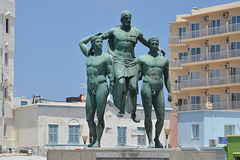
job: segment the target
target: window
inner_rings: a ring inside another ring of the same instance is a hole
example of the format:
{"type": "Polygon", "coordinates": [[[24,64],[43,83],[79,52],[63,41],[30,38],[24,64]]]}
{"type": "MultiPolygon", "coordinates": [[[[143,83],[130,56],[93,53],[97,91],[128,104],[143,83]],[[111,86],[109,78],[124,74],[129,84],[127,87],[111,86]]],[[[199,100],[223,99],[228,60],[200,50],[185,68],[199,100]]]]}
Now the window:
{"type": "Polygon", "coordinates": [[[126,146],[126,127],[118,127],[118,145],[124,146],[125,144],[126,146]]]}
{"type": "Polygon", "coordinates": [[[188,99],[183,99],[183,105],[187,105],[188,103],[188,99]]]}
{"type": "Polygon", "coordinates": [[[216,19],[211,21],[212,31],[211,33],[213,34],[211,35],[218,34],[220,33],[220,29],[221,23],[220,19],[216,19]]]}
{"type": "Polygon", "coordinates": [[[178,83],[182,83],[187,80],[188,80],[188,75],[179,75],[178,78],[178,83]]]}
{"type": "Polygon", "coordinates": [[[226,138],[226,135],[234,135],[234,125],[225,125],[224,128],[224,135],[226,138]]]}
{"type": "Polygon", "coordinates": [[[192,127],[192,138],[195,139],[199,139],[199,124],[193,124],[192,127]]]}
{"type": "Polygon", "coordinates": [[[201,110],[201,97],[199,96],[191,96],[191,100],[192,110],[201,110]]]}
{"type": "Polygon", "coordinates": [[[4,135],[6,138],[7,134],[7,123],[5,123],[4,126],[4,135]]]}
{"type": "Polygon", "coordinates": [[[8,88],[6,86],[4,89],[4,98],[8,98],[8,88]]]}
{"type": "Polygon", "coordinates": [[[191,62],[197,62],[201,60],[201,48],[191,48],[191,62]]]}
{"type": "Polygon", "coordinates": [[[58,144],[58,125],[49,124],[49,144],[58,144]]]}
{"type": "Polygon", "coordinates": [[[8,65],[8,53],[5,53],[5,65],[8,65]]]}
{"type": "Polygon", "coordinates": [[[232,16],[232,31],[239,31],[240,29],[240,16],[232,16]]]}
{"type": "Polygon", "coordinates": [[[238,156],[237,155],[236,160],[240,160],[240,157],[238,156]]]}
{"type": "Polygon", "coordinates": [[[221,48],[220,50],[220,45],[211,45],[210,49],[211,47],[211,60],[215,60],[220,58],[220,54],[221,48]]]}
{"type": "Polygon", "coordinates": [[[143,134],[139,135],[138,134],[137,144],[140,145],[146,145],[146,141],[145,128],[143,127],[137,127],[137,130],[142,131],[141,133],[143,134]]]}
{"type": "MultiPolygon", "coordinates": [[[[186,36],[186,27],[179,27],[179,39],[181,42],[182,36],[186,36]]],[[[185,38],[184,37],[184,39],[185,39],[185,38]]]]}
{"type": "Polygon", "coordinates": [[[21,101],[21,106],[27,105],[29,103],[26,101],[21,101]]]}
{"type": "Polygon", "coordinates": [[[220,69],[215,69],[217,70],[211,70],[210,74],[211,80],[210,78],[211,82],[211,85],[217,85],[221,84],[220,71],[220,69]]]}
{"type": "Polygon", "coordinates": [[[214,94],[216,95],[211,95],[210,98],[210,100],[213,105],[214,109],[221,109],[222,108],[221,103],[221,95],[219,94],[214,94]]]}
{"type": "Polygon", "coordinates": [[[191,85],[190,83],[191,87],[196,87],[201,86],[201,72],[191,72],[191,85]]]}
{"type": "Polygon", "coordinates": [[[9,33],[9,19],[6,19],[6,33],[9,33]]]}
{"type": "Polygon", "coordinates": [[[194,38],[199,37],[199,33],[200,25],[199,23],[195,23],[191,24],[192,38],[194,38]]]}
{"type": "Polygon", "coordinates": [[[231,104],[232,108],[232,109],[236,109],[240,108],[240,93],[231,93],[231,102],[232,106],[231,104]]]}
{"type": "Polygon", "coordinates": [[[238,41],[234,42],[231,42],[231,53],[230,57],[239,57],[240,55],[240,42],[238,41]]]}
{"type": "Polygon", "coordinates": [[[183,53],[179,53],[179,60],[187,61],[185,60],[187,60],[188,52],[181,52],[183,53]]]}
{"type": "Polygon", "coordinates": [[[69,144],[79,144],[79,133],[80,125],[69,125],[69,144]]]}

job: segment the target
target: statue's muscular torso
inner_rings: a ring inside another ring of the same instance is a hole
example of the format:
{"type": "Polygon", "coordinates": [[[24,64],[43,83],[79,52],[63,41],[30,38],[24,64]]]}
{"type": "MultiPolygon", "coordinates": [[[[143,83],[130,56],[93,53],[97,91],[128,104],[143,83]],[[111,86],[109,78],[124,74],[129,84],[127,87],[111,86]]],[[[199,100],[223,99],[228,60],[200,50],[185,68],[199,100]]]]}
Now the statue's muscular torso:
{"type": "Polygon", "coordinates": [[[117,56],[121,56],[127,58],[131,58],[135,57],[134,49],[136,44],[139,37],[139,36],[143,36],[142,35],[141,31],[137,29],[137,28],[132,25],[131,24],[131,29],[128,31],[124,31],[126,30],[121,29],[121,26],[116,26],[118,27],[113,28],[108,32],[109,36],[109,37],[113,36],[114,48],[115,48],[114,53],[117,56]]]}
{"type": "Polygon", "coordinates": [[[141,72],[144,77],[143,81],[149,84],[153,87],[157,87],[157,86],[162,88],[163,86],[163,71],[165,66],[166,68],[166,63],[168,62],[167,58],[163,57],[165,56],[158,55],[155,57],[152,56],[148,54],[146,54],[139,57],[138,58],[138,62],[141,68],[141,72]]]}

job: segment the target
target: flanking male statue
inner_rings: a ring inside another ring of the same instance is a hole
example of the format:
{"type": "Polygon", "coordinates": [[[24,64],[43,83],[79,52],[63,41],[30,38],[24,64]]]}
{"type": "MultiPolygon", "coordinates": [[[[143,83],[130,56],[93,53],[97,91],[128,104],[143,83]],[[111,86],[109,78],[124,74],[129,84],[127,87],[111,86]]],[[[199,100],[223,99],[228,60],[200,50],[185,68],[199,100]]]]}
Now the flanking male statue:
{"type": "Polygon", "coordinates": [[[110,83],[110,90],[113,96],[114,105],[120,110],[116,116],[123,117],[126,112],[130,114],[133,121],[139,124],[140,120],[136,114],[136,106],[138,90],[138,82],[144,75],[141,91],[142,100],[145,114],[145,128],[146,130],[150,148],[162,148],[162,145],[159,140],[159,136],[163,126],[165,110],[165,104],[163,90],[163,74],[164,76],[164,82],[168,92],[168,99],[170,103],[172,99],[169,72],[169,62],[165,55],[166,54],[159,46],[159,40],[155,37],[150,38],[148,41],[143,35],[141,31],[131,24],[131,20],[132,14],[128,11],[123,11],[120,19],[122,24],[109,30],[106,33],[93,35],[82,39],[79,43],[79,45],[83,53],[87,58],[86,62],[87,68],[87,86],[86,115],[89,128],[90,131],[93,136],[93,140],[89,147],[100,147],[100,142],[104,127],[104,119],[103,117],[107,101],[108,92],[108,86],[106,80],[106,76],[108,76],[110,83]],[[148,53],[137,58],[135,57],[134,48],[138,40],[144,45],[150,49],[148,53]],[[157,116],[156,129],[154,141],[155,141],[155,147],[152,138],[152,122],[151,120],[152,106],[153,105],[157,116]],[[102,40],[108,39],[108,51],[110,55],[102,52],[102,40]],[[97,112],[98,124],[94,124],[94,117],[96,110],[97,112]],[[91,49],[87,45],[90,40],[92,44],[91,49]],[[158,54],[159,50],[163,55],[158,54]]]}

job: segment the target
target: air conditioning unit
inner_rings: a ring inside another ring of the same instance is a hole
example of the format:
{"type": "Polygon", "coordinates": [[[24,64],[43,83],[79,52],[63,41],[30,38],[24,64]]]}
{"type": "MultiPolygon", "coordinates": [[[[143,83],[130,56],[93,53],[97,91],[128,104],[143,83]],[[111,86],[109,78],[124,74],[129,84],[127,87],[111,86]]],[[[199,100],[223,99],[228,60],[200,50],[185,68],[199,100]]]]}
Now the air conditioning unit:
{"type": "Polygon", "coordinates": [[[225,69],[229,69],[230,67],[230,65],[229,64],[225,64],[225,69]]]}
{"type": "Polygon", "coordinates": [[[204,95],[209,95],[209,91],[207,90],[206,89],[204,93],[206,94],[204,95]]]}
{"type": "Polygon", "coordinates": [[[205,71],[209,71],[209,66],[205,66],[205,71]]]}
{"type": "Polygon", "coordinates": [[[224,12],[223,15],[224,18],[228,18],[229,14],[228,12],[224,12]]]}
{"type": "Polygon", "coordinates": [[[204,19],[204,21],[209,21],[209,16],[205,16],[204,19]]]}
{"type": "Polygon", "coordinates": [[[209,40],[205,41],[205,45],[208,46],[209,46],[209,41],[207,41],[209,40]]]}
{"type": "Polygon", "coordinates": [[[209,139],[209,146],[216,146],[217,142],[217,140],[215,139],[209,139]]]}
{"type": "Polygon", "coordinates": [[[228,88],[226,89],[225,90],[226,95],[227,94],[231,93],[230,92],[228,88]]]}

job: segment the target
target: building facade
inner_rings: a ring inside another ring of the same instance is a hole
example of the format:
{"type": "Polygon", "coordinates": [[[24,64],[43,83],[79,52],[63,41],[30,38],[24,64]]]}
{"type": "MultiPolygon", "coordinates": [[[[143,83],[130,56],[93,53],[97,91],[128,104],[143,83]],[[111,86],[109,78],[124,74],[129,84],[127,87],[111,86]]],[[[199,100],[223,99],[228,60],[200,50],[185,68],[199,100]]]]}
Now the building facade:
{"type": "Polygon", "coordinates": [[[240,128],[239,124],[240,120],[240,111],[233,111],[227,110],[229,111],[217,110],[201,110],[197,111],[178,112],[178,146],[183,150],[198,150],[200,151],[213,150],[217,152],[217,160],[225,160],[225,152],[224,148],[227,144],[227,135],[240,135],[240,128]]]}
{"type": "Polygon", "coordinates": [[[0,119],[1,124],[0,131],[1,132],[0,137],[1,140],[0,145],[4,147],[13,145],[13,132],[9,132],[9,134],[7,134],[7,130],[9,131],[13,130],[13,114],[12,110],[13,104],[13,96],[14,74],[14,46],[15,36],[14,32],[15,16],[15,0],[0,0],[0,63],[0,76],[1,74],[0,83],[0,119]]]}
{"type": "Polygon", "coordinates": [[[170,35],[169,39],[170,55],[170,72],[172,87],[173,100],[172,107],[176,107],[178,111],[197,110],[206,109],[206,104],[212,105],[214,110],[240,109],[240,2],[226,4],[202,9],[193,8],[190,14],[178,15],[176,17],[176,22],[169,22],[170,26],[170,35]]]}
{"type": "MultiPolygon", "coordinates": [[[[82,136],[86,134],[88,137],[87,144],[91,142],[92,138],[89,132],[85,111],[85,103],[81,102],[77,103],[52,103],[39,103],[16,107],[13,109],[14,115],[14,136],[15,144],[13,145],[15,148],[28,147],[33,148],[36,153],[43,155],[45,155],[48,149],[78,149],[83,148],[83,141],[82,136]]],[[[144,112],[142,107],[137,109],[137,114],[142,121],[139,123],[132,122],[131,115],[127,114],[121,118],[117,117],[118,110],[113,106],[108,103],[106,107],[104,118],[105,122],[105,127],[101,141],[101,147],[114,147],[145,148],[149,145],[144,127],[144,112]]],[[[169,116],[172,109],[166,108],[164,125],[169,126],[169,116]]],[[[164,126],[159,139],[164,146],[166,145],[166,137],[164,133],[164,126]]],[[[153,126],[155,126],[156,120],[154,109],[152,113],[153,126]]],[[[97,119],[95,116],[95,123],[97,123],[97,119]]],[[[155,133],[155,127],[153,128],[153,133],[155,133]]]]}

